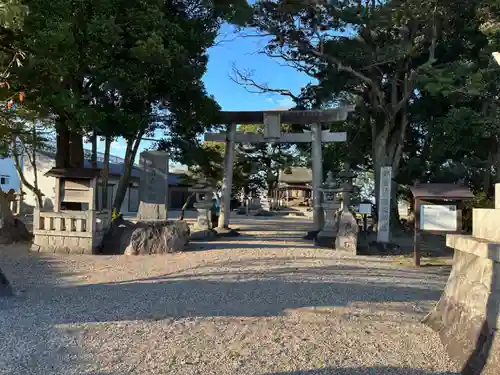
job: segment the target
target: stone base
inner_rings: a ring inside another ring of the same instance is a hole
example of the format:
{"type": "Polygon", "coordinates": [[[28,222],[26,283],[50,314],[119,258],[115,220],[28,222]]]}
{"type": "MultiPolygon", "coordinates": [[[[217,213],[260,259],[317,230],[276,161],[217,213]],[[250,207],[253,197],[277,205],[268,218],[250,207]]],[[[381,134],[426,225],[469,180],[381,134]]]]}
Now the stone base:
{"type": "Polygon", "coordinates": [[[94,236],[83,233],[76,235],[72,233],[56,232],[46,231],[35,231],[33,243],[30,250],[35,252],[50,253],[93,254],[97,253],[97,249],[103,237],[102,233],[97,234],[94,236]]]}
{"type": "Polygon", "coordinates": [[[184,250],[189,241],[190,231],[188,224],[183,221],[161,221],[157,222],[137,222],[135,230],[131,233],[130,242],[124,252],[125,255],[140,255],[161,254],[177,252],[184,250]]]}
{"type": "Polygon", "coordinates": [[[352,234],[348,234],[346,235],[342,235],[344,236],[338,235],[335,239],[335,249],[339,250],[343,250],[351,252],[355,254],[357,254],[357,247],[358,249],[357,242],[358,240],[356,235],[352,234]]]}
{"type": "Polygon", "coordinates": [[[462,366],[462,375],[496,375],[500,374],[500,338],[495,336],[500,320],[499,316],[500,304],[500,263],[463,251],[455,250],[453,268],[442,296],[435,308],[423,321],[427,325],[439,333],[440,338],[450,357],[462,366]]]}

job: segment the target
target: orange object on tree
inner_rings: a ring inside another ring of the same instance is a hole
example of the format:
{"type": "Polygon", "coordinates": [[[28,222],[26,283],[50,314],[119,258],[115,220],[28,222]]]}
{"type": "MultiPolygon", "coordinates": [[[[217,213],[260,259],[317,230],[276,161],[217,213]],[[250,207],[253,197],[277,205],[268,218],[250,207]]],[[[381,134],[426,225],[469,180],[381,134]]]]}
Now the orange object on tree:
{"type": "Polygon", "coordinates": [[[24,92],[20,92],[19,95],[19,100],[21,104],[24,102],[25,93],[24,92]]]}

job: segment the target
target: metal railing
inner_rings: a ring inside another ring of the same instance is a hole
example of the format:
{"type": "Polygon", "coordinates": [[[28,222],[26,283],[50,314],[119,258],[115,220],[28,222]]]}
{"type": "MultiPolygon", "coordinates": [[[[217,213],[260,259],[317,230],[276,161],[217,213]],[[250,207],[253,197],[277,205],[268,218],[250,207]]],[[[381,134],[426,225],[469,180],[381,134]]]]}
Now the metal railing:
{"type": "MultiPolygon", "coordinates": [[[[125,159],[117,156],[110,155],[109,158],[109,163],[112,164],[123,164],[125,161],[125,159]]],[[[45,145],[41,151],[56,154],[56,147],[49,145],[45,145]]],[[[85,160],[90,162],[92,159],[92,151],[88,149],[84,149],[84,158],[85,160]]],[[[102,152],[97,152],[97,161],[103,163],[104,161],[104,155],[106,155],[102,152]]],[[[134,162],[134,166],[138,166],[138,164],[134,162]]]]}

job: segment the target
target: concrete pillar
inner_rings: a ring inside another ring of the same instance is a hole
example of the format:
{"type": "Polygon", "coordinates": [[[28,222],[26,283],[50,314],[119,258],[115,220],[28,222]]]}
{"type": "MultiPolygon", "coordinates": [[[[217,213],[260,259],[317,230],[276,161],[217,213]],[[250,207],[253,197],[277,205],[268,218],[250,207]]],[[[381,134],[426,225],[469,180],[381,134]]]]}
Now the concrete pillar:
{"type": "Polygon", "coordinates": [[[321,194],[319,190],[322,183],[323,176],[322,167],[322,141],[321,137],[322,133],[320,123],[311,124],[311,129],[312,143],[311,147],[312,167],[312,176],[313,198],[313,216],[314,230],[321,230],[324,225],[324,216],[323,209],[321,205],[321,194]]]}
{"type": "Polygon", "coordinates": [[[220,214],[218,224],[219,228],[229,228],[230,206],[233,173],[234,155],[236,124],[230,124],[227,126],[226,139],[226,143],[224,163],[224,175],[222,187],[222,197],[220,207],[220,214]]]}

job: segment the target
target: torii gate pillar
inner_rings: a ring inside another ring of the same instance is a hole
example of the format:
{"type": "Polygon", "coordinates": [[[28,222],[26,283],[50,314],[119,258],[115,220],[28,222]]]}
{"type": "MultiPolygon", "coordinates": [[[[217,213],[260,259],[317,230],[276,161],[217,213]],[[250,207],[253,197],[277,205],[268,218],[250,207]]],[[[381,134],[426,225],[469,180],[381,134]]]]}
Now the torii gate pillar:
{"type": "Polygon", "coordinates": [[[233,170],[234,158],[235,144],[236,124],[228,124],[227,126],[225,150],[224,163],[224,174],[222,188],[222,197],[220,205],[220,212],[218,222],[218,228],[229,228],[230,207],[232,186],[233,170]]]}

